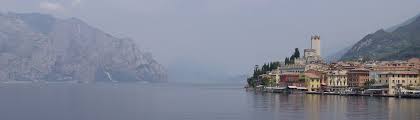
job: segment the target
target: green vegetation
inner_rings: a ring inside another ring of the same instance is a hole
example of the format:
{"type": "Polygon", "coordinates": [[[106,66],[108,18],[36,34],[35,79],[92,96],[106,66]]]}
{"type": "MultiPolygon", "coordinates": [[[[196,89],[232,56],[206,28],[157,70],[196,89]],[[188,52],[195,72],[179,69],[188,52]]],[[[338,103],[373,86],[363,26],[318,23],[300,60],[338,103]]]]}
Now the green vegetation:
{"type": "Polygon", "coordinates": [[[263,78],[262,76],[261,85],[266,86],[275,86],[276,84],[275,80],[273,78],[266,76],[264,76],[263,78]]]}
{"type": "Polygon", "coordinates": [[[371,88],[371,87],[375,82],[374,78],[373,80],[369,80],[364,83],[363,88],[363,89],[367,89],[371,88]]]}
{"type": "Polygon", "coordinates": [[[247,78],[247,80],[248,86],[253,88],[256,87],[257,83],[255,79],[251,78],[247,78]]]}
{"type": "MultiPolygon", "coordinates": [[[[270,86],[274,86],[276,84],[274,80],[275,79],[269,78],[271,77],[264,76],[261,78],[258,77],[260,76],[267,73],[267,72],[272,71],[276,69],[280,66],[280,62],[270,62],[268,63],[264,63],[260,69],[259,65],[255,65],[254,72],[253,70],[253,75],[249,78],[247,78],[247,82],[249,87],[255,87],[258,85],[270,86]]],[[[301,58],[300,57],[300,53],[298,48],[295,48],[294,52],[290,58],[288,57],[285,58],[285,64],[294,64],[295,59],[301,58]]],[[[303,81],[304,83],[304,80],[303,81]]]]}
{"type": "Polygon", "coordinates": [[[261,84],[266,86],[268,85],[272,85],[272,81],[270,77],[270,79],[266,78],[263,77],[261,81],[259,83],[259,76],[265,74],[270,71],[277,69],[280,65],[280,62],[271,62],[263,64],[261,68],[260,69],[259,65],[255,65],[254,72],[253,70],[253,75],[249,78],[247,78],[247,82],[250,87],[254,87],[261,84]]]}
{"type": "Polygon", "coordinates": [[[294,64],[295,63],[295,59],[301,58],[300,57],[300,53],[298,48],[295,48],[295,50],[291,57],[290,58],[286,57],[285,60],[285,64],[294,64]]]}

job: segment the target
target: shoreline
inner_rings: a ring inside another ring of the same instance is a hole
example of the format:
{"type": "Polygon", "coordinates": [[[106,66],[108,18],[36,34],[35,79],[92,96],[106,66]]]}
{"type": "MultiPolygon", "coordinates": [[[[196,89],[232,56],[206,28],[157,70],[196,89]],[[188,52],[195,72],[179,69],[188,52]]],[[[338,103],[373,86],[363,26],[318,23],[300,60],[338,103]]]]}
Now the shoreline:
{"type": "Polygon", "coordinates": [[[361,96],[378,97],[386,97],[403,98],[420,99],[420,95],[409,95],[405,94],[401,95],[391,95],[375,94],[371,94],[353,93],[339,93],[321,92],[317,92],[299,91],[288,91],[284,90],[278,91],[272,89],[262,88],[245,88],[247,92],[248,91],[253,91],[257,92],[272,93],[289,94],[306,94],[323,95],[328,95],[345,96],[361,96]]]}

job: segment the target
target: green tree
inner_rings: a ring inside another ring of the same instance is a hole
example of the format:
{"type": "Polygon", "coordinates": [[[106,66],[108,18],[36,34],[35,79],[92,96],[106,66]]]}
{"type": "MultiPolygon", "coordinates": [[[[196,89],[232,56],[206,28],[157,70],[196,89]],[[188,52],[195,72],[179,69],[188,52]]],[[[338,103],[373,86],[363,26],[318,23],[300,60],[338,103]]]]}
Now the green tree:
{"type": "Polygon", "coordinates": [[[286,57],[284,62],[285,62],[286,65],[290,64],[290,59],[287,57],[286,57]]]}
{"type": "Polygon", "coordinates": [[[300,53],[298,48],[295,48],[295,51],[293,55],[295,59],[298,58],[300,58],[300,53]]]}
{"type": "Polygon", "coordinates": [[[365,82],[363,88],[365,89],[369,89],[375,82],[375,80],[373,79],[371,80],[369,80],[365,82]]]}
{"type": "Polygon", "coordinates": [[[267,69],[268,67],[266,63],[264,63],[262,67],[262,72],[266,73],[265,72],[269,69],[267,69]]]}
{"type": "Polygon", "coordinates": [[[292,55],[289,60],[289,64],[294,64],[295,63],[295,59],[294,55],[292,55]]]}
{"type": "Polygon", "coordinates": [[[260,72],[259,65],[255,65],[253,76],[253,79],[257,79],[260,74],[260,72]]]}
{"type": "Polygon", "coordinates": [[[272,62],[270,66],[270,70],[274,70],[278,68],[279,66],[279,62],[272,62]]]}
{"type": "Polygon", "coordinates": [[[275,86],[276,82],[275,84],[275,80],[270,77],[266,76],[265,76],[260,80],[262,81],[262,85],[267,87],[268,86],[275,86]]]}
{"type": "Polygon", "coordinates": [[[251,78],[248,78],[247,81],[249,87],[256,87],[256,83],[255,79],[251,78]]]}

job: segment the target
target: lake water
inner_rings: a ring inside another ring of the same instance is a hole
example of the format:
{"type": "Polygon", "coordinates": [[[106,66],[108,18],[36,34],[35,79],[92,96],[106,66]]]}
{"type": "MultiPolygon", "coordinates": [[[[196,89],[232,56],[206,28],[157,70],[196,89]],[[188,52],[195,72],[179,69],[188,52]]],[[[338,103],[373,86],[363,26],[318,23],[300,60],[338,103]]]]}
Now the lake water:
{"type": "Polygon", "coordinates": [[[164,84],[45,84],[41,85],[33,84],[9,84],[0,86],[0,120],[255,120],[259,119],[270,120],[299,120],[303,119],[314,120],[364,120],[368,119],[409,120],[420,120],[420,100],[416,99],[407,99],[364,97],[336,96],[304,95],[291,95],[247,92],[241,86],[215,85],[186,85],[164,84]]]}

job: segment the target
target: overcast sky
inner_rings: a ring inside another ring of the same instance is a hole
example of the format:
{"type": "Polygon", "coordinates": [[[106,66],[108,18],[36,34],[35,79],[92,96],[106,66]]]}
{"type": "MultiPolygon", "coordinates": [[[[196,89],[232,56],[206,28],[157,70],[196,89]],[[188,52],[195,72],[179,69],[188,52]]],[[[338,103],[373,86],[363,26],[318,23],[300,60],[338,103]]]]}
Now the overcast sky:
{"type": "Polygon", "coordinates": [[[218,69],[233,74],[239,74],[249,71],[253,65],[274,60],[279,60],[290,55],[295,47],[302,49],[308,48],[310,43],[309,39],[311,35],[318,33],[321,37],[322,53],[326,55],[335,52],[356,42],[366,35],[382,28],[388,28],[420,13],[420,0],[415,0],[0,0],[0,11],[5,12],[39,12],[51,14],[62,18],[73,17],[79,18],[91,25],[119,37],[129,37],[135,39],[143,49],[152,52],[157,60],[167,67],[179,63],[188,63],[205,66],[204,68],[218,69]]]}

